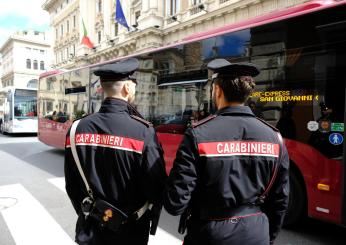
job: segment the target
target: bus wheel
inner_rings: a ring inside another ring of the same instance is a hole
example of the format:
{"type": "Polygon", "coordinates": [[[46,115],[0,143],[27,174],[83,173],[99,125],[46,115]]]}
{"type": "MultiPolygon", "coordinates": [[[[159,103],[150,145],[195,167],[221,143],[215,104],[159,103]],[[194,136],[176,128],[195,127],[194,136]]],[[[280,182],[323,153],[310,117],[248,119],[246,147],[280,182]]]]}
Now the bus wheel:
{"type": "Polygon", "coordinates": [[[288,209],[285,218],[284,224],[287,226],[295,224],[299,221],[305,216],[306,212],[306,197],[305,188],[302,182],[299,178],[298,174],[294,171],[290,171],[290,187],[289,200],[288,209]]]}

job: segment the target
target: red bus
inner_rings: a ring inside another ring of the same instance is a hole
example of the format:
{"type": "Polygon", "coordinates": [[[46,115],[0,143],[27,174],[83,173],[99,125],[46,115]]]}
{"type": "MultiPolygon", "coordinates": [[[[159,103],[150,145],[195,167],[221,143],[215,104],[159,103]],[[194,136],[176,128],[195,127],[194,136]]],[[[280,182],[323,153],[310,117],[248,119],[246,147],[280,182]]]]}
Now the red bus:
{"type": "MultiPolygon", "coordinates": [[[[153,123],[165,152],[167,171],[171,168],[176,151],[185,130],[192,122],[204,118],[212,113],[211,95],[208,70],[205,65],[214,58],[225,58],[233,62],[247,61],[257,64],[261,69],[261,73],[256,79],[257,86],[248,103],[256,115],[278,128],[284,137],[291,161],[290,177],[291,181],[290,203],[286,223],[296,222],[305,212],[311,217],[346,226],[346,180],[344,132],[345,114],[346,48],[346,1],[313,1],[308,3],[213,30],[188,37],[180,43],[150,51],[132,55],[140,60],[139,83],[136,96],[135,106],[145,118],[153,123]]],[[[41,76],[38,90],[39,139],[48,145],[63,148],[66,132],[74,119],[96,112],[100,107],[103,97],[98,77],[94,76],[92,70],[103,64],[97,64],[65,72],[55,72],[41,76]]]]}

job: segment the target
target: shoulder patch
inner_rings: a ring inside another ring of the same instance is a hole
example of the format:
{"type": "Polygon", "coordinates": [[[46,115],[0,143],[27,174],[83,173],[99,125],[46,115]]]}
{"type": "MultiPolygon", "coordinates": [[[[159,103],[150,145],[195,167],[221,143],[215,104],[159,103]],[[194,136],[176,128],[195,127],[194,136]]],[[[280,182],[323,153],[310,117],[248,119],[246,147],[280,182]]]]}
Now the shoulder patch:
{"type": "Polygon", "coordinates": [[[217,117],[217,115],[212,115],[208,116],[208,117],[201,120],[192,124],[192,128],[198,127],[199,126],[217,117]]]}
{"type": "Polygon", "coordinates": [[[279,130],[275,127],[271,125],[264,120],[260,118],[256,117],[256,119],[257,119],[262,122],[262,123],[266,125],[272,129],[276,132],[279,132],[279,130]]]}
{"type": "Polygon", "coordinates": [[[148,127],[152,127],[153,126],[152,123],[151,123],[148,121],[147,121],[140,117],[134,115],[130,115],[131,119],[132,117],[133,119],[138,121],[142,123],[148,127]]]}

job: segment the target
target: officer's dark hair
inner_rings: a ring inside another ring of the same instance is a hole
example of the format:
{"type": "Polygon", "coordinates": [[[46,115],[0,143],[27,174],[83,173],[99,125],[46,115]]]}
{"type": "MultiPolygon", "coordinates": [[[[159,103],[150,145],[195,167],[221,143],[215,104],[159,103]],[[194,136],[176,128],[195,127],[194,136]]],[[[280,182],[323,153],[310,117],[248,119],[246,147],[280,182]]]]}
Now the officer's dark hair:
{"type": "Polygon", "coordinates": [[[237,102],[244,103],[248,98],[253,91],[255,87],[255,83],[252,77],[250,76],[243,76],[239,77],[229,76],[222,76],[213,80],[213,82],[219,86],[223,91],[227,102],[237,102]]]}

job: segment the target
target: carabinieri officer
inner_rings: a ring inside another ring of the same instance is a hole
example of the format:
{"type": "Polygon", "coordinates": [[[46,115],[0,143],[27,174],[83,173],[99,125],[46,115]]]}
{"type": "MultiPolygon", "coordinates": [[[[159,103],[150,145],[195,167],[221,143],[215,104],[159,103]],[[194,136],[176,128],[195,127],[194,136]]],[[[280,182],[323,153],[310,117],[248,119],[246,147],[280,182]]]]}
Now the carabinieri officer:
{"type": "Polygon", "coordinates": [[[148,240],[151,219],[156,226],[162,205],[162,194],[166,177],[162,148],[159,143],[152,125],[140,117],[139,113],[130,105],[134,100],[137,81],[133,73],[138,69],[139,63],[137,59],[132,58],[103,66],[94,71],[94,74],[100,77],[101,85],[106,95],[99,112],[82,118],[77,127],[74,139],[77,153],[83,172],[93,194],[92,196],[87,192],[85,184],[77,167],[71,148],[70,132],[66,135],[65,168],[66,190],[78,215],[78,219],[76,227],[76,243],[81,244],[123,244],[146,245],[148,240]],[[116,227],[109,222],[114,219],[117,225],[117,216],[121,212],[135,219],[128,220],[116,230],[108,229],[108,227],[116,227]],[[105,209],[100,219],[95,219],[95,212],[103,208],[105,209]],[[150,212],[148,203],[155,205],[150,212]],[[117,209],[108,208],[105,204],[106,203],[117,209]],[[121,210],[114,214],[115,209],[121,210]],[[98,203],[103,204],[98,207],[98,203]]]}
{"type": "Polygon", "coordinates": [[[213,100],[218,110],[215,115],[209,117],[195,124],[188,129],[179,148],[171,171],[168,180],[164,197],[164,207],[171,215],[178,215],[182,214],[180,226],[181,230],[187,225],[187,234],[184,239],[184,245],[266,245],[273,243],[281,227],[288,204],[289,190],[289,161],[287,151],[277,130],[268,124],[256,118],[249,107],[244,105],[255,86],[253,77],[259,74],[259,70],[255,65],[248,63],[231,63],[224,59],[218,59],[210,62],[207,67],[212,71],[213,100]]]}

